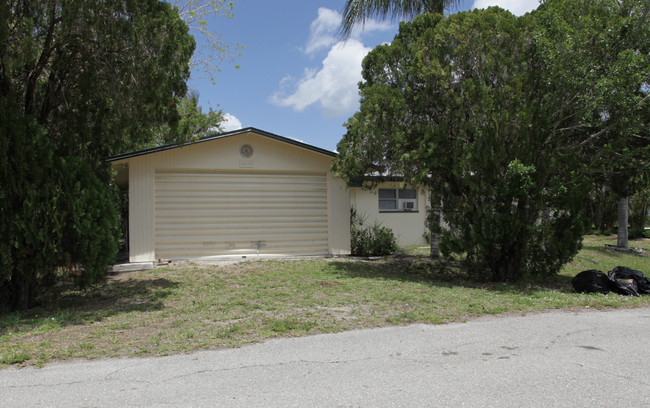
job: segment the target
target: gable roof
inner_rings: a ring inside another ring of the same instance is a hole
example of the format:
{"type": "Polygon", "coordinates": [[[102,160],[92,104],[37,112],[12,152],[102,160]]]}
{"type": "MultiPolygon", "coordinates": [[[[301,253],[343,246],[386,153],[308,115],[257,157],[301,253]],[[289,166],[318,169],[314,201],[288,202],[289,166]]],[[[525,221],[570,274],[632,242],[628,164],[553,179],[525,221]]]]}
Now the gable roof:
{"type": "Polygon", "coordinates": [[[110,162],[141,156],[178,148],[185,146],[216,140],[247,133],[252,133],[273,139],[299,147],[332,157],[336,157],[337,153],[311,145],[292,139],[251,127],[248,127],[243,129],[210,135],[193,142],[170,144],[116,155],[107,159],[110,162]]]}

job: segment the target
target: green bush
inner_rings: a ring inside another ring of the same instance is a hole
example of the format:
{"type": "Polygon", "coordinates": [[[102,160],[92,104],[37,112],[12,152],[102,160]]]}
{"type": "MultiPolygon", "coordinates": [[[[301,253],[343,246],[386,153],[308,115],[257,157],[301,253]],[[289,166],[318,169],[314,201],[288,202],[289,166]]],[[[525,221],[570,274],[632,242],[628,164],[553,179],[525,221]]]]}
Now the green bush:
{"type": "Polygon", "coordinates": [[[99,282],[105,278],[107,268],[115,261],[118,250],[120,217],[116,207],[115,191],[109,186],[98,178],[86,163],[79,159],[69,157],[62,165],[61,176],[58,183],[61,189],[62,197],[67,197],[59,205],[60,210],[66,217],[61,238],[61,249],[64,255],[62,266],[72,267],[75,272],[72,277],[79,286],[84,287],[99,282]]]}
{"type": "Polygon", "coordinates": [[[39,290],[55,285],[59,279],[71,277],[82,287],[104,279],[107,268],[114,259],[117,251],[118,217],[110,185],[102,181],[86,162],[79,158],[55,156],[47,132],[33,117],[17,115],[13,107],[0,99],[0,113],[3,118],[0,124],[0,179],[3,187],[0,191],[0,216],[4,220],[0,225],[0,309],[25,309],[33,306],[39,290]]]}
{"type": "MultiPolygon", "coordinates": [[[[449,189],[443,196],[444,219],[450,224],[442,233],[440,248],[444,257],[455,255],[464,256],[463,262],[464,268],[478,279],[488,279],[499,282],[519,280],[532,277],[544,278],[557,274],[563,265],[570,261],[580,248],[583,234],[586,229],[586,218],[583,213],[585,190],[577,174],[571,183],[556,177],[543,181],[545,188],[540,188],[540,178],[546,178],[550,172],[560,170],[551,168],[539,169],[532,165],[525,165],[517,159],[509,163],[501,176],[499,168],[493,168],[492,178],[488,179],[487,167],[485,172],[462,180],[462,191],[477,195],[478,199],[470,199],[449,189]]],[[[562,177],[570,177],[569,173],[562,177]]]]}
{"type": "Polygon", "coordinates": [[[367,217],[359,215],[354,208],[351,214],[351,254],[354,256],[385,256],[395,252],[398,248],[396,238],[393,232],[390,228],[383,226],[377,222],[371,225],[366,225],[367,217]]]}

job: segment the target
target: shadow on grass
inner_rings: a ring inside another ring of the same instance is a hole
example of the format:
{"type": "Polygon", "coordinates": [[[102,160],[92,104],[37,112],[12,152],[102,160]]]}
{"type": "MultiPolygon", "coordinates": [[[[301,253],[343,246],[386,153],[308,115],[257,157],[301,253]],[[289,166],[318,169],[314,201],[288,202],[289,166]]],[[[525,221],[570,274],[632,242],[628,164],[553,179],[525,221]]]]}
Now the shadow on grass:
{"type": "Polygon", "coordinates": [[[602,244],[593,244],[589,243],[591,244],[584,244],[583,243],[582,250],[593,251],[603,254],[613,255],[616,256],[620,255],[622,256],[625,254],[622,252],[618,252],[612,249],[606,249],[606,247],[602,244]]]}
{"type": "Polygon", "coordinates": [[[341,262],[335,261],[331,263],[339,275],[349,278],[360,278],[394,280],[404,282],[414,282],[435,287],[446,288],[461,287],[475,289],[481,289],[503,293],[530,294],[543,290],[557,290],[569,292],[573,291],[571,284],[572,277],[560,275],[538,282],[525,281],[513,283],[501,283],[473,278],[470,274],[462,270],[458,262],[448,261],[433,261],[426,257],[409,256],[388,258],[378,261],[341,262]]]}
{"type": "Polygon", "coordinates": [[[41,305],[28,310],[10,313],[4,315],[0,314],[0,336],[11,330],[25,331],[35,327],[41,327],[45,325],[61,327],[71,325],[82,325],[100,321],[110,316],[138,311],[139,312],[162,310],[165,306],[163,300],[170,295],[180,284],[164,278],[136,279],[115,278],[114,276],[108,278],[106,283],[84,290],[79,290],[68,284],[64,284],[45,294],[40,298],[41,305]]]}

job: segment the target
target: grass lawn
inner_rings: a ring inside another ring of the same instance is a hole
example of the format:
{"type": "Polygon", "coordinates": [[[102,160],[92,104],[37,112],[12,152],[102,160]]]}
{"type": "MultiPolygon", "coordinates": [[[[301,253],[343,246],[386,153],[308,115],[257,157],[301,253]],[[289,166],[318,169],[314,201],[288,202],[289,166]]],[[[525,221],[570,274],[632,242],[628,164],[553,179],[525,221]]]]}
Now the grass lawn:
{"type": "Polygon", "coordinates": [[[619,265],[629,266],[650,276],[650,239],[631,241],[631,246],[644,248],[644,255],[626,254],[603,250],[605,243],[615,244],[616,237],[585,237],[584,248],[568,266],[552,281],[539,284],[499,284],[469,281],[448,264],[445,269],[418,254],[375,261],[355,261],[344,259],[313,259],[254,261],[228,266],[184,264],[147,271],[112,275],[105,284],[81,292],[63,285],[45,299],[47,306],[22,312],[0,315],[0,368],[14,364],[40,366],[51,361],[74,358],[163,355],[224,347],[235,347],[279,336],[297,336],[417,322],[435,324],[464,321],[485,314],[522,313],[561,308],[570,309],[650,306],[650,296],[635,298],[616,295],[587,295],[574,293],[569,280],[584,269],[598,269],[606,272],[619,265]]]}

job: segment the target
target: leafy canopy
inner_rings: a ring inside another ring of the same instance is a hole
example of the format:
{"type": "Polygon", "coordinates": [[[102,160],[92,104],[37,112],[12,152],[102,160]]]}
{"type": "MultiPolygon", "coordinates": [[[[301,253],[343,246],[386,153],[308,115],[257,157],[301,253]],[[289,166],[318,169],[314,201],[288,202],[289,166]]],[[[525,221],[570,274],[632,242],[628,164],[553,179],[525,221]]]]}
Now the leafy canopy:
{"type": "Polygon", "coordinates": [[[32,1],[6,3],[4,10],[8,16],[5,33],[0,39],[2,43],[0,81],[2,95],[18,106],[21,114],[34,116],[45,128],[58,151],[86,159],[95,167],[105,158],[122,149],[127,149],[151,137],[153,123],[176,123],[180,119],[173,99],[185,94],[189,72],[188,61],[194,49],[194,41],[176,12],[168,3],[151,0],[134,2],[117,0],[95,1],[86,0],[32,1]]]}
{"type": "MultiPolygon", "coordinates": [[[[564,10],[563,21],[574,20],[569,1],[559,0],[548,3],[538,11],[519,18],[498,8],[459,13],[446,18],[438,15],[422,15],[412,22],[401,24],[399,33],[391,44],[376,47],[364,60],[360,110],[346,123],[347,132],[338,146],[339,154],[334,169],[347,180],[358,178],[369,172],[404,176],[405,182],[430,186],[441,201],[445,220],[448,225],[442,236],[441,247],[444,254],[465,254],[465,265],[479,275],[498,280],[515,280],[527,275],[541,276],[555,273],[578,251],[584,227],[583,200],[588,191],[588,172],[584,164],[585,147],[603,127],[602,104],[593,106],[594,83],[576,76],[579,71],[562,69],[564,41],[553,33],[555,13],[564,10]]],[[[647,76],[647,52],[636,63],[641,75],[632,69],[618,70],[633,87],[622,88],[619,92],[601,92],[599,98],[614,107],[612,100],[629,99],[647,76]]],[[[585,8],[598,15],[605,3],[594,0],[585,8]]],[[[579,63],[581,44],[574,47],[574,62],[579,63]]],[[[647,129],[647,123],[635,120],[615,119],[622,124],[636,121],[647,129]]],[[[628,59],[639,52],[620,50],[628,59]]],[[[589,24],[581,23],[574,29],[581,31],[589,24]]],[[[618,36],[612,33],[608,41],[615,42],[618,36]]]]}
{"type": "Polygon", "coordinates": [[[574,147],[583,151],[589,166],[589,176],[598,184],[614,192],[621,200],[618,230],[619,246],[627,247],[627,198],[644,189],[650,176],[650,138],[648,126],[650,119],[649,81],[650,69],[650,26],[648,22],[650,5],[647,1],[631,0],[612,2],[597,0],[586,0],[578,2],[549,1],[542,6],[543,12],[538,14],[536,37],[539,51],[547,65],[547,79],[554,84],[559,98],[558,108],[566,112],[567,118],[560,131],[567,137],[575,140],[574,147]]]}
{"type": "Polygon", "coordinates": [[[161,123],[178,130],[180,118],[175,101],[186,94],[186,81],[189,77],[189,61],[195,45],[186,25],[169,3],[155,0],[126,1],[120,0],[16,0],[0,3],[0,154],[0,216],[4,221],[0,226],[0,307],[21,308],[31,307],[38,288],[52,285],[66,274],[71,274],[80,284],[89,285],[102,279],[117,250],[118,219],[109,182],[110,169],[103,159],[151,140],[161,123]]]}

